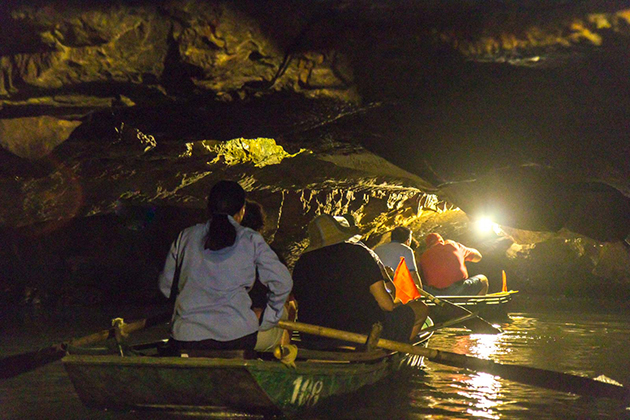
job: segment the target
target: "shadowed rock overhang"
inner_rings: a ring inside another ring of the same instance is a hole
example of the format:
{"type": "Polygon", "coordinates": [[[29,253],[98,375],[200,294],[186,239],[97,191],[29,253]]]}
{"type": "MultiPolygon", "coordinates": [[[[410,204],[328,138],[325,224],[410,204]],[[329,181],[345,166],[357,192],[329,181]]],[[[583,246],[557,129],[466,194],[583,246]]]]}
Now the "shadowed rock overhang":
{"type": "Polygon", "coordinates": [[[416,178],[409,185],[442,196],[474,217],[492,215],[499,223],[524,229],[556,231],[565,228],[605,242],[623,239],[630,233],[629,145],[626,122],[630,107],[629,64],[630,9],[624,1],[458,1],[454,2],[316,1],[68,1],[42,0],[2,3],[0,33],[0,135],[3,197],[12,197],[0,217],[7,226],[60,218],[65,211],[19,211],[54,205],[55,197],[71,194],[75,185],[81,185],[82,215],[111,211],[112,205],[95,205],[91,202],[113,203],[121,197],[160,197],[142,189],[152,184],[170,184],[180,173],[169,169],[148,172],[145,167],[195,141],[270,137],[292,154],[304,147],[315,150],[330,142],[360,145],[416,178]],[[82,176],[105,160],[115,168],[99,174],[100,183],[89,182],[82,176]],[[119,182],[128,175],[148,173],[152,176],[132,187],[119,182]],[[62,183],[55,168],[60,161],[72,182],[62,183]],[[120,141],[130,134],[136,141],[120,141]]]}

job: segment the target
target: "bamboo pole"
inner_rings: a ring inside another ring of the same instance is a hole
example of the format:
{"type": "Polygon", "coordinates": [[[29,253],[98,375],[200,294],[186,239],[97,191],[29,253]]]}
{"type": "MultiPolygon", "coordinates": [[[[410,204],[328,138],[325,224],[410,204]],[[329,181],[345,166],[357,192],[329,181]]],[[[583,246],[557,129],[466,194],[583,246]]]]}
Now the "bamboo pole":
{"type": "MultiPolygon", "coordinates": [[[[423,356],[433,362],[456,367],[485,372],[518,382],[530,385],[587,396],[612,398],[630,403],[630,393],[626,387],[599,381],[584,377],[542,369],[516,365],[503,364],[463,354],[448,352],[431,348],[394,341],[380,338],[376,343],[376,347],[394,351],[423,356]]],[[[364,345],[369,336],[315,325],[286,321],[280,321],[278,326],[285,329],[298,331],[307,334],[316,335],[364,345]]]]}

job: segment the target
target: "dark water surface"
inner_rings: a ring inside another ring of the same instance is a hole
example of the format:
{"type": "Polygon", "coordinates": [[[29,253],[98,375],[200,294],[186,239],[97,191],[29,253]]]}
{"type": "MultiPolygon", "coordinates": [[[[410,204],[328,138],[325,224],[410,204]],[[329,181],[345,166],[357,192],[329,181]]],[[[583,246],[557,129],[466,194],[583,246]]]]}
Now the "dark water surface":
{"type": "MultiPolygon", "coordinates": [[[[630,419],[630,409],[616,400],[587,398],[529,386],[481,373],[476,373],[428,362],[425,369],[399,373],[376,385],[350,396],[334,399],[316,412],[305,414],[299,418],[315,420],[344,419],[630,419]]],[[[602,375],[630,386],[630,309],[619,305],[590,301],[516,299],[510,305],[511,322],[502,324],[505,333],[498,335],[470,335],[460,329],[449,329],[432,337],[430,346],[438,349],[468,354],[497,361],[559,371],[594,378],[602,375]]],[[[170,419],[179,417],[144,412],[134,413],[103,412],[83,407],[60,361],[9,380],[0,381],[0,419],[170,419]]],[[[123,316],[130,320],[160,312],[160,308],[83,308],[52,312],[3,312],[0,324],[0,352],[1,356],[28,351],[106,328],[111,317],[123,316]]],[[[255,418],[255,416],[219,412],[211,414],[208,418],[255,418]]],[[[164,334],[165,330],[155,330],[137,338],[143,340],[164,334]]]]}

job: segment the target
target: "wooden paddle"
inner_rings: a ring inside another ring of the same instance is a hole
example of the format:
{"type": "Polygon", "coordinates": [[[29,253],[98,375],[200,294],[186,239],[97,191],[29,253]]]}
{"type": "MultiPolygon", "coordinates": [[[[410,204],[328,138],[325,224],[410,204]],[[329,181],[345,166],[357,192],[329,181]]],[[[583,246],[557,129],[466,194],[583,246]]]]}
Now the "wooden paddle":
{"type": "MultiPolygon", "coordinates": [[[[433,362],[451,366],[489,373],[503,378],[530,385],[586,396],[612,398],[630,402],[630,393],[628,388],[583,377],[559,372],[523,366],[497,363],[490,360],[482,359],[466,355],[438,350],[380,338],[375,345],[379,348],[422,356],[433,362]]],[[[369,336],[315,325],[286,321],[280,321],[278,326],[285,329],[298,331],[302,333],[321,336],[361,344],[365,343],[369,336]]]]}
{"type": "Polygon", "coordinates": [[[68,345],[77,346],[84,346],[94,344],[115,337],[117,333],[124,336],[133,332],[137,331],[170,321],[172,314],[169,312],[132,322],[128,324],[124,324],[119,328],[114,327],[76,339],[52,345],[49,347],[29,352],[9,356],[0,360],[0,378],[5,379],[13,377],[61,359],[65,356],[68,345]]]}
{"type": "Polygon", "coordinates": [[[475,316],[474,314],[469,314],[456,318],[449,319],[443,322],[439,323],[427,328],[421,330],[421,332],[425,334],[429,332],[433,332],[445,328],[450,327],[461,324],[475,316]]]}
{"type": "Polygon", "coordinates": [[[440,317],[446,319],[466,317],[468,318],[462,323],[473,332],[483,334],[497,334],[502,332],[502,330],[494,326],[484,319],[473,313],[469,310],[444,299],[435,297],[423,289],[419,289],[420,294],[431,301],[436,305],[432,310],[443,312],[440,317]]]}

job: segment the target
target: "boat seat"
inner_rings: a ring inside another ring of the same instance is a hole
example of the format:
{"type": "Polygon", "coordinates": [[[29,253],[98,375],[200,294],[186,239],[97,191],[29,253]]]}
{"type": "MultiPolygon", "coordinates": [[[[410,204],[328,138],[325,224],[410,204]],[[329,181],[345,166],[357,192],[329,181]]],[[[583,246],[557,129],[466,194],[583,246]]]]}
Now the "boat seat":
{"type": "Polygon", "coordinates": [[[257,357],[256,352],[247,350],[207,350],[194,349],[190,350],[186,350],[181,352],[181,357],[194,357],[209,358],[232,359],[254,359],[257,357]]]}
{"type": "Polygon", "coordinates": [[[158,343],[157,348],[157,352],[160,357],[194,357],[211,358],[234,359],[253,359],[257,358],[257,353],[252,350],[221,350],[199,349],[187,349],[179,350],[168,341],[158,343]]]}

